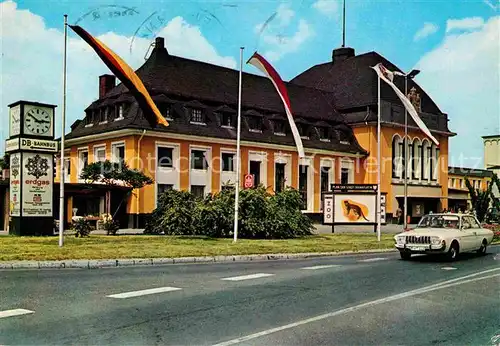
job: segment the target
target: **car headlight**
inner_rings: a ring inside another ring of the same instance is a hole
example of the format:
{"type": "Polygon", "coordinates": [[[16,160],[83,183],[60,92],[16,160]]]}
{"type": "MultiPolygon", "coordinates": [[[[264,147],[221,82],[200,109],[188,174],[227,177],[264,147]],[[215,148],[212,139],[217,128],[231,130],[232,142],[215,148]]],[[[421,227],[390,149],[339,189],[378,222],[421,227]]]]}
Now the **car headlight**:
{"type": "Polygon", "coordinates": [[[440,237],[436,236],[431,236],[431,244],[434,245],[440,245],[442,240],[441,239],[440,237]]]}
{"type": "Polygon", "coordinates": [[[405,236],[397,236],[396,239],[397,243],[400,244],[404,244],[405,242],[405,236]]]}

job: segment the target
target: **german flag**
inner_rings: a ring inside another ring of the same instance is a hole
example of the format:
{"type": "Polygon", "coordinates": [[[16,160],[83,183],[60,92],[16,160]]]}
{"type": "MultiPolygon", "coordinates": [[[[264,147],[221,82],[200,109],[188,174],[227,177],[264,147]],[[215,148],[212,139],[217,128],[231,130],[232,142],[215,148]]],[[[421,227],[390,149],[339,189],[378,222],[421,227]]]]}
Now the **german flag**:
{"type": "Polygon", "coordinates": [[[79,26],[73,25],[68,26],[92,47],[101,59],[117,78],[126,86],[136,99],[146,118],[152,127],[155,127],[160,124],[168,127],[168,123],[155,104],[141,80],[130,66],[109,48],[103,43],[79,26]]]}

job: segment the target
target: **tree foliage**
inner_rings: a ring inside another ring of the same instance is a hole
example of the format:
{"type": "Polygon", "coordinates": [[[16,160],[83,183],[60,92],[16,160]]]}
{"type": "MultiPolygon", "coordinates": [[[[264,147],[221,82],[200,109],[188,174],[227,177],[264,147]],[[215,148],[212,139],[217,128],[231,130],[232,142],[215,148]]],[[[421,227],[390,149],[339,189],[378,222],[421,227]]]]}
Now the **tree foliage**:
{"type": "Polygon", "coordinates": [[[8,153],[7,153],[2,157],[4,158],[0,158],[0,170],[7,169],[9,169],[10,165],[10,157],[8,153]]]}
{"type": "Polygon", "coordinates": [[[114,163],[108,160],[101,162],[95,162],[87,165],[82,171],[80,177],[82,179],[89,184],[96,183],[103,183],[109,185],[115,185],[122,184],[133,189],[138,189],[153,183],[152,179],[136,169],[130,169],[126,163],[114,163]]]}
{"type": "MultiPolygon", "coordinates": [[[[225,189],[215,194],[207,196],[203,199],[196,199],[189,192],[172,190],[167,191],[160,197],[158,206],[153,212],[146,226],[145,233],[154,234],[172,234],[201,235],[213,237],[232,237],[234,224],[234,209],[235,193],[234,189],[225,189]]],[[[262,185],[256,188],[240,190],[238,222],[238,238],[267,239],[273,238],[277,239],[298,237],[311,234],[313,229],[312,221],[300,211],[302,200],[299,191],[290,188],[271,196],[262,185]]]]}
{"type": "Polygon", "coordinates": [[[472,207],[476,214],[476,216],[480,222],[484,221],[487,215],[491,199],[493,182],[489,182],[485,190],[475,189],[471,184],[468,178],[465,176],[465,183],[470,195],[472,207]]]}

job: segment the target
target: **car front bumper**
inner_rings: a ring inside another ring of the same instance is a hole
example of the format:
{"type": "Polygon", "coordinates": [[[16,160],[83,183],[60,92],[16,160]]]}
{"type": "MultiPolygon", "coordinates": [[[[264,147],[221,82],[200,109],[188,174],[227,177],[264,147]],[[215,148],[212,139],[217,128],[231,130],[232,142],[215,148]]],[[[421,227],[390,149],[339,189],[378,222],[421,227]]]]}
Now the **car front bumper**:
{"type": "Polygon", "coordinates": [[[401,252],[409,252],[413,254],[421,254],[440,253],[444,253],[446,249],[446,244],[440,244],[436,245],[430,244],[395,244],[395,247],[401,252]]]}

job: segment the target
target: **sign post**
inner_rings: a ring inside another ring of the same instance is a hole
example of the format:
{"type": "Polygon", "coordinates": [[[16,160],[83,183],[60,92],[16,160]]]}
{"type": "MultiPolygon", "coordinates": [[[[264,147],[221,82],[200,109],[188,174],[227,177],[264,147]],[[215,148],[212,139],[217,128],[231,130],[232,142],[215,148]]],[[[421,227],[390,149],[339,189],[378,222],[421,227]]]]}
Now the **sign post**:
{"type": "Polygon", "coordinates": [[[52,235],[54,226],[53,207],[54,154],[57,150],[57,143],[54,139],[54,114],[56,106],[34,102],[19,101],[9,105],[10,124],[9,129],[9,138],[6,142],[6,152],[10,153],[11,176],[10,181],[10,214],[11,218],[10,233],[17,235],[52,235]]]}

